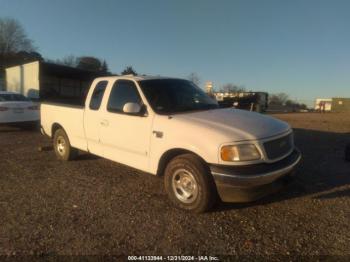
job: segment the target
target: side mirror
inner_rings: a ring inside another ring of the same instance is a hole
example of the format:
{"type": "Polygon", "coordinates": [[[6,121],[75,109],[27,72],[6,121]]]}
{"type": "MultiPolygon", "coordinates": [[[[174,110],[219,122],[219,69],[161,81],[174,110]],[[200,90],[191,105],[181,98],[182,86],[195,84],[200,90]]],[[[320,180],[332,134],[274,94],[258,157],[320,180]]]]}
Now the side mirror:
{"type": "Polygon", "coordinates": [[[129,114],[138,114],[140,113],[142,108],[141,107],[138,103],[134,103],[130,102],[128,103],[126,103],[123,107],[123,112],[129,114]]]}

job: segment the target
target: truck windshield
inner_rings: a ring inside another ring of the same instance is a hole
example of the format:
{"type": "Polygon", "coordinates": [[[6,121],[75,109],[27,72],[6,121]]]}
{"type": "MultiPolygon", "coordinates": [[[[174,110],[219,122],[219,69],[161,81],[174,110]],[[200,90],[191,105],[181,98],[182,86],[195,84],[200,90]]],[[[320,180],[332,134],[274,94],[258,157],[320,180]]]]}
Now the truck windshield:
{"type": "Polygon", "coordinates": [[[211,98],[202,90],[190,81],[178,79],[154,79],[150,80],[142,80],[138,82],[143,92],[154,111],[160,114],[168,114],[186,112],[200,110],[207,110],[219,108],[217,102],[211,98]]]}

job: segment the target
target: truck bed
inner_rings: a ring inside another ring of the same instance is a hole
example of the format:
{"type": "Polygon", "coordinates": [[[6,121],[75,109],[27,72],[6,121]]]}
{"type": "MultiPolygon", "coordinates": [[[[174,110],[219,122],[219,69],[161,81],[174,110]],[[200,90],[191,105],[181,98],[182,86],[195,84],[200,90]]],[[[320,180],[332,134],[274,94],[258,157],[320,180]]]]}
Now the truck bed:
{"type": "Polygon", "coordinates": [[[87,150],[87,145],[85,137],[84,124],[84,107],[82,106],[69,105],[65,104],[52,103],[43,102],[41,105],[41,126],[45,134],[52,138],[53,134],[53,129],[59,125],[64,129],[68,136],[70,140],[71,145],[76,148],[83,150],[87,150]]]}

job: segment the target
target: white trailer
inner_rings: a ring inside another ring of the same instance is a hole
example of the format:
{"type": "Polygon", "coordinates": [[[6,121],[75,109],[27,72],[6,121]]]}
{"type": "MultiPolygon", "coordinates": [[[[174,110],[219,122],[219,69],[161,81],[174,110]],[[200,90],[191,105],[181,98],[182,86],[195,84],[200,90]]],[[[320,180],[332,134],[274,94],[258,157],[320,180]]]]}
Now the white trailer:
{"type": "Polygon", "coordinates": [[[29,63],[12,67],[6,68],[6,90],[12,92],[16,92],[21,94],[32,99],[39,99],[39,71],[40,65],[39,60],[35,62],[29,63]]]}

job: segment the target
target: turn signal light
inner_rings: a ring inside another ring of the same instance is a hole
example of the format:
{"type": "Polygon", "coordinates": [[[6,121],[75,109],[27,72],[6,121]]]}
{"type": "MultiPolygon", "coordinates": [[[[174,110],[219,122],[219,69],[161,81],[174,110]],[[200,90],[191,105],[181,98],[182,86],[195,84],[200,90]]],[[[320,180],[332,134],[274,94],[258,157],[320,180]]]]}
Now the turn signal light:
{"type": "Polygon", "coordinates": [[[250,161],[257,160],[261,159],[261,156],[257,148],[254,144],[240,144],[238,145],[231,145],[223,146],[221,149],[221,159],[225,161],[234,161],[232,162],[241,161],[250,161]]]}

